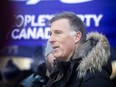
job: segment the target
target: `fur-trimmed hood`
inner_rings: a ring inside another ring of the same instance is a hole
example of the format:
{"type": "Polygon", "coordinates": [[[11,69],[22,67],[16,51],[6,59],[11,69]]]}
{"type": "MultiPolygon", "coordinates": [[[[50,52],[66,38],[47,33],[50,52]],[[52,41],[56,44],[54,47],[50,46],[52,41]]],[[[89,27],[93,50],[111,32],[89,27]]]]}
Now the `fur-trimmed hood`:
{"type": "Polygon", "coordinates": [[[104,65],[108,62],[110,55],[110,48],[109,43],[107,39],[104,35],[97,32],[92,32],[88,34],[87,35],[87,39],[85,43],[81,45],[80,46],[75,53],[73,57],[73,59],[76,59],[81,57],[82,59],[80,62],[79,67],[77,69],[79,73],[79,76],[82,77],[85,75],[88,70],[91,72],[95,72],[93,71],[97,70],[101,71],[103,66],[104,65]]]}

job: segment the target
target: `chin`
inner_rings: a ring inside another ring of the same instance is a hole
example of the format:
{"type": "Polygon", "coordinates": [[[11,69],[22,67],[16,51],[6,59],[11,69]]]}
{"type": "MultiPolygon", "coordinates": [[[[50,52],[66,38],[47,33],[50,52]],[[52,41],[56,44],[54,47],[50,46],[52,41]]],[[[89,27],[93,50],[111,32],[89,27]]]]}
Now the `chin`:
{"type": "Polygon", "coordinates": [[[56,59],[60,57],[61,56],[55,55],[54,56],[56,59]]]}
{"type": "Polygon", "coordinates": [[[61,57],[58,55],[54,55],[55,58],[58,59],[61,57]]]}
{"type": "Polygon", "coordinates": [[[58,52],[53,52],[54,57],[57,59],[57,58],[61,58],[61,53],[57,51],[58,52]]]}

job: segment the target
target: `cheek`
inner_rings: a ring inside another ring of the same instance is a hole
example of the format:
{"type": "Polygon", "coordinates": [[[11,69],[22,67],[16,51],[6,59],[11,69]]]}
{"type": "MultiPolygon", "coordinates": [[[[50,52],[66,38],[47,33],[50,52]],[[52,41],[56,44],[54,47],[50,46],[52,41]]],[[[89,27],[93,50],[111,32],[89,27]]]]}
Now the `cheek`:
{"type": "Polygon", "coordinates": [[[70,51],[71,47],[75,45],[74,42],[74,41],[73,37],[66,35],[68,36],[57,38],[58,43],[60,47],[60,52],[59,50],[60,54],[65,54],[69,49],[70,51]]]}
{"type": "Polygon", "coordinates": [[[62,40],[62,45],[63,43],[64,47],[70,46],[74,44],[74,41],[72,37],[68,37],[68,36],[62,40]]]}
{"type": "Polygon", "coordinates": [[[66,45],[67,45],[65,41],[66,41],[66,38],[62,38],[59,40],[59,44],[62,52],[63,51],[64,51],[66,47],[66,45]]]}
{"type": "Polygon", "coordinates": [[[64,50],[67,51],[72,51],[74,49],[75,45],[74,40],[70,37],[68,38],[66,38],[63,43],[64,47],[64,50]]]}

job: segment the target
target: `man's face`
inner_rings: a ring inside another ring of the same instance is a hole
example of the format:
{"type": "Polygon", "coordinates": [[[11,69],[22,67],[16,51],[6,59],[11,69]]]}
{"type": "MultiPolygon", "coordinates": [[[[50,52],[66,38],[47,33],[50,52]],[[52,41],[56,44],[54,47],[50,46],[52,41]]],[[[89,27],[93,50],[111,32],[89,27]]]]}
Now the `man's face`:
{"type": "MultiPolygon", "coordinates": [[[[58,19],[60,20],[54,21],[51,25],[51,35],[49,39],[49,43],[50,42],[53,49],[53,54],[55,58],[63,61],[67,61],[68,57],[74,53],[76,46],[75,42],[76,43],[75,35],[73,34],[72,36],[71,32],[72,34],[71,28],[69,22],[69,20],[64,18],[62,19],[58,19]]],[[[74,33],[74,31],[72,32],[74,33]]]]}

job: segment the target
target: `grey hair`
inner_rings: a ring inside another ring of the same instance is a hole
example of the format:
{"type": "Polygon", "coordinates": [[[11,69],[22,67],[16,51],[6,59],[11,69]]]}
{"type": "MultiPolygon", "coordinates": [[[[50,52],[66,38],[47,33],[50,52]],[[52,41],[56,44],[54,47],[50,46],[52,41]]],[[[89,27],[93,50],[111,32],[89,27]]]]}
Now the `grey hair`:
{"type": "Polygon", "coordinates": [[[69,20],[69,23],[72,28],[71,29],[77,32],[80,31],[82,34],[81,42],[85,42],[86,38],[86,31],[84,23],[82,21],[75,13],[71,12],[61,12],[63,13],[59,13],[54,16],[50,21],[50,24],[54,23],[53,22],[63,18],[65,18],[69,20]]]}

